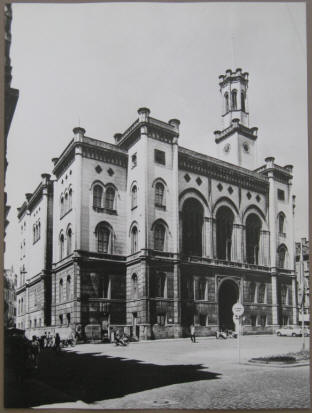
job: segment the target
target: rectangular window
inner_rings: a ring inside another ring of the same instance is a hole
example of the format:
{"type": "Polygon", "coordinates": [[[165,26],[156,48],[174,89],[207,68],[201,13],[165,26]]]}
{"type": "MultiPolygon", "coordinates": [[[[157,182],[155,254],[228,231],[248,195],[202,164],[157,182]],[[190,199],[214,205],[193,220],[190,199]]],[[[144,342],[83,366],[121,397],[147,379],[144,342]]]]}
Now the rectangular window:
{"type": "Polygon", "coordinates": [[[255,315],[251,315],[251,326],[254,327],[256,326],[257,320],[257,316],[255,315]]]}
{"type": "Polygon", "coordinates": [[[155,149],[154,156],[155,162],[160,164],[165,165],[165,152],[160,150],[155,149]]]}
{"type": "Polygon", "coordinates": [[[283,190],[279,189],[277,190],[278,200],[280,200],[284,201],[285,199],[285,192],[283,190]]]}
{"type": "Polygon", "coordinates": [[[206,324],[207,316],[203,314],[199,314],[199,324],[202,326],[206,326],[206,324]]]}

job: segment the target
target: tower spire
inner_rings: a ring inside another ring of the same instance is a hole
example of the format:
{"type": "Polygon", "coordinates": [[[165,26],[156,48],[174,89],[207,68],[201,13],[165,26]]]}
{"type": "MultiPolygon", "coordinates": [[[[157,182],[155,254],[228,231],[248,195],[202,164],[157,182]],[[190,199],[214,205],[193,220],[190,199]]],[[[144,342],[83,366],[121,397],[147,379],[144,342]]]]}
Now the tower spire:
{"type": "Polygon", "coordinates": [[[221,112],[223,131],[215,130],[215,141],[218,145],[219,151],[219,157],[231,163],[251,169],[254,169],[256,150],[255,145],[257,138],[257,132],[258,128],[249,128],[249,118],[247,92],[248,86],[248,72],[243,72],[241,68],[237,68],[234,72],[230,69],[226,70],[224,75],[219,75],[219,83],[222,102],[222,114],[221,112]]]}

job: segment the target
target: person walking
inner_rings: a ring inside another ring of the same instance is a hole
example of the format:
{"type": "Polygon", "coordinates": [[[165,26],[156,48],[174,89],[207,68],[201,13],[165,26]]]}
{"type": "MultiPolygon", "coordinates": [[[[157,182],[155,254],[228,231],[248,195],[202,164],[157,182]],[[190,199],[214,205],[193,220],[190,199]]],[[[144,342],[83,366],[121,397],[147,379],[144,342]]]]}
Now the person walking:
{"type": "Polygon", "coordinates": [[[31,357],[35,368],[38,368],[38,364],[39,350],[39,346],[40,348],[39,342],[36,336],[34,336],[32,337],[31,348],[31,357]]]}
{"type": "Polygon", "coordinates": [[[56,333],[55,338],[55,343],[54,345],[55,351],[60,351],[60,344],[61,340],[59,334],[60,333],[56,333]]]}
{"type": "Polygon", "coordinates": [[[195,327],[193,323],[190,326],[190,334],[191,342],[195,343],[196,342],[195,331],[195,327]]]}

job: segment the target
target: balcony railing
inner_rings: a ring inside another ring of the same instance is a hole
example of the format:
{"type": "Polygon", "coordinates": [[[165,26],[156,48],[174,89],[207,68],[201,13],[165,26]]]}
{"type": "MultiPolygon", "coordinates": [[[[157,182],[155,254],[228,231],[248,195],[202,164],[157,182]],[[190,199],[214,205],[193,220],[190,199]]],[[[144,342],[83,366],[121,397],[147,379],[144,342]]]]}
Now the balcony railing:
{"type": "Polygon", "coordinates": [[[270,267],[266,266],[240,262],[230,261],[212,258],[195,256],[183,256],[182,261],[190,263],[194,263],[207,264],[225,267],[243,269],[260,271],[264,271],[266,272],[270,271],[270,267]]]}

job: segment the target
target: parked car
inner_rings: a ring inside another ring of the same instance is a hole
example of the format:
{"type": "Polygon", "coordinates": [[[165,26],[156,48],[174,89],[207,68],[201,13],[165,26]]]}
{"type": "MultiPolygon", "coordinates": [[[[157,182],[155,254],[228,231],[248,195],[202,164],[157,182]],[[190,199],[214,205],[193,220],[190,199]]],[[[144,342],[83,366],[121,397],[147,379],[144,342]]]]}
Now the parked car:
{"type": "MultiPolygon", "coordinates": [[[[296,327],[288,326],[287,327],[283,327],[277,330],[276,333],[279,336],[298,337],[302,336],[302,330],[300,327],[296,327]]],[[[310,334],[308,329],[304,329],[304,335],[307,336],[310,334]]]]}

